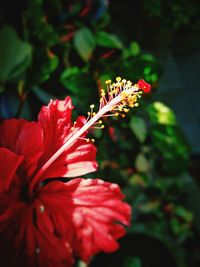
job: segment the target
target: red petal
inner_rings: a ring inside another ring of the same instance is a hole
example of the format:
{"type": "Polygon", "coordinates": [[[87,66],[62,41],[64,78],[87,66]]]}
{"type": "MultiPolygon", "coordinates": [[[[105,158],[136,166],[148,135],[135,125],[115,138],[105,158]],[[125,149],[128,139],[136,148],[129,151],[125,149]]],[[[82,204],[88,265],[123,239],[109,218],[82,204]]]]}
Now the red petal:
{"type": "Polygon", "coordinates": [[[0,125],[0,130],[1,134],[0,139],[0,146],[5,147],[17,154],[24,156],[24,160],[21,166],[21,174],[25,177],[30,177],[35,170],[37,165],[37,162],[42,152],[43,147],[42,144],[42,132],[39,123],[33,122],[28,122],[22,119],[11,119],[3,121],[0,125]]]}
{"type": "MultiPolygon", "coordinates": [[[[44,135],[44,153],[40,160],[40,167],[73,135],[72,131],[71,112],[73,107],[71,103],[71,100],[68,96],[65,100],[61,101],[56,100],[51,102],[47,107],[43,107],[39,114],[38,118],[41,123],[43,129],[44,135]]],[[[90,144],[86,144],[84,140],[77,139],[77,141],[59,157],[53,162],[43,175],[43,179],[48,177],[74,177],[95,171],[97,169],[96,156],[96,149],[94,145],[90,144]]],[[[75,128],[78,129],[83,126],[86,120],[84,117],[81,116],[77,119],[75,128]]]]}
{"type": "Polygon", "coordinates": [[[70,241],[72,237],[72,230],[71,232],[72,224],[72,218],[73,204],[72,200],[71,193],[74,189],[77,186],[66,187],[64,183],[57,181],[53,181],[49,183],[45,186],[46,187],[40,189],[39,196],[38,198],[43,204],[45,211],[51,217],[54,224],[54,231],[57,235],[66,239],[70,242],[70,241]]]}
{"type": "Polygon", "coordinates": [[[17,169],[22,161],[24,157],[22,156],[17,155],[6,148],[0,148],[0,172],[1,176],[0,181],[0,193],[1,193],[8,190],[13,178],[15,177],[15,174],[17,169]]]}
{"type": "Polygon", "coordinates": [[[72,100],[68,97],[63,101],[55,100],[50,102],[48,106],[43,106],[38,116],[38,119],[42,126],[44,138],[44,154],[42,155],[41,164],[45,163],[63,144],[68,139],[71,127],[72,127],[71,118],[71,112],[73,108],[71,101],[72,100]]]}
{"type": "Polygon", "coordinates": [[[96,157],[96,149],[94,145],[85,143],[85,141],[78,140],[75,147],[74,145],[72,149],[71,149],[65,153],[51,165],[43,175],[43,177],[49,177],[47,178],[56,177],[75,177],[87,174],[96,171],[98,165],[95,159],[96,157]]]}
{"type": "MultiPolygon", "coordinates": [[[[73,194],[74,207],[73,219],[75,230],[75,249],[77,253],[84,261],[88,261],[90,257],[100,251],[111,252],[118,248],[118,242],[115,240],[124,235],[125,231],[123,226],[118,224],[120,223],[124,225],[129,225],[131,209],[127,203],[122,202],[123,196],[118,185],[107,182],[97,179],[93,180],[89,179],[80,179],[79,184],[73,194]]],[[[66,186],[71,183],[71,181],[66,184],[66,186]]]]}
{"type": "MultiPolygon", "coordinates": [[[[57,229],[59,226],[56,214],[54,215],[55,206],[58,205],[58,211],[63,218],[62,221],[66,223],[66,228],[70,233],[68,225],[68,217],[64,217],[65,213],[59,209],[62,205],[62,198],[60,198],[58,202],[54,202],[51,210],[51,203],[44,203],[38,198],[32,203],[24,203],[19,201],[15,201],[10,208],[5,211],[0,217],[0,236],[9,246],[6,248],[1,249],[2,244],[0,244],[0,257],[2,262],[11,260],[10,265],[8,262],[8,266],[17,267],[19,266],[24,267],[49,267],[53,266],[60,267],[71,267],[73,263],[73,256],[69,241],[65,236],[59,235],[55,227],[55,223],[57,223],[57,229]],[[9,256],[8,248],[13,251],[13,257],[5,259],[2,252],[9,256]]],[[[53,193],[52,198],[55,196],[53,193]]]]}

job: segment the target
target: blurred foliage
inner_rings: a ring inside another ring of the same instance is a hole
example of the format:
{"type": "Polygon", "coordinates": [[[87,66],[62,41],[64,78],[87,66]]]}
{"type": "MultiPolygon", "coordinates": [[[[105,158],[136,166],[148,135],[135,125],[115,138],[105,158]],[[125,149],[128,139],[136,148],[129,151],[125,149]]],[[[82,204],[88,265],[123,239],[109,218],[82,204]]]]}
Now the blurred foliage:
{"type": "MultiPolygon", "coordinates": [[[[19,22],[15,28],[6,12],[1,14],[0,47],[0,55],[2,60],[0,64],[0,116],[4,118],[17,117],[22,117],[35,120],[41,105],[48,103],[51,98],[63,98],[67,95],[71,95],[75,108],[74,115],[86,114],[88,107],[91,103],[98,105],[99,91],[104,85],[105,79],[113,79],[117,76],[121,76],[134,82],[141,78],[152,84],[152,93],[140,100],[140,107],[130,112],[124,120],[113,118],[104,121],[106,128],[103,134],[100,129],[91,133],[95,136],[98,149],[98,159],[100,168],[96,176],[120,184],[126,196],[127,201],[133,206],[133,212],[132,225],[127,236],[122,239],[120,250],[109,256],[104,254],[97,256],[90,266],[151,267],[163,266],[195,267],[197,263],[192,254],[187,253],[191,247],[197,249],[200,245],[198,241],[200,226],[200,190],[188,173],[190,148],[172,110],[163,103],[157,101],[153,101],[151,96],[158,90],[158,81],[162,71],[162,67],[155,55],[143,50],[138,41],[134,39],[127,43],[116,33],[112,31],[112,18],[109,13],[107,1],[103,0],[90,1],[42,0],[29,0],[27,4],[21,7],[19,22]]],[[[175,28],[187,22],[198,13],[187,0],[183,6],[178,0],[166,2],[159,0],[149,1],[143,0],[143,11],[147,10],[148,15],[159,18],[166,23],[171,22],[170,27],[175,28]]]]}
{"type": "Polygon", "coordinates": [[[200,13],[200,11],[198,7],[197,9],[198,0],[187,1],[187,0],[166,1],[162,0],[143,0],[144,5],[144,9],[145,9],[149,17],[153,17],[159,19],[164,25],[168,27],[173,27],[171,28],[176,29],[184,25],[191,23],[193,31],[200,28],[200,24],[198,20],[200,13]]]}

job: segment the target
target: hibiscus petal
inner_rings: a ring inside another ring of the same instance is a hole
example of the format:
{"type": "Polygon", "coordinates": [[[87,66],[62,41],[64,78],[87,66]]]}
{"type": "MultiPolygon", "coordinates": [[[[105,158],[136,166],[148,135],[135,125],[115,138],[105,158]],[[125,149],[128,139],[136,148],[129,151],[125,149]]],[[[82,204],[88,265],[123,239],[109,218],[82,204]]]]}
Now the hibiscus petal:
{"type": "Polygon", "coordinates": [[[30,177],[35,170],[37,165],[37,162],[42,152],[43,147],[42,144],[42,133],[41,128],[39,123],[35,122],[29,122],[25,120],[21,119],[12,119],[8,120],[4,120],[0,125],[0,133],[1,131],[0,140],[0,146],[5,147],[17,154],[24,156],[24,160],[21,169],[21,174],[25,177],[30,177]]]}
{"type": "Polygon", "coordinates": [[[11,208],[6,210],[0,217],[0,239],[6,240],[7,247],[2,249],[3,243],[0,242],[0,258],[3,263],[7,261],[8,266],[17,267],[19,266],[24,267],[49,267],[53,266],[60,267],[71,267],[73,263],[73,259],[72,250],[67,239],[57,236],[54,231],[54,223],[51,217],[47,206],[45,210],[41,209],[41,201],[37,199],[32,203],[27,204],[19,201],[14,202],[11,208]],[[10,259],[3,256],[9,254],[8,250],[13,251],[13,257],[10,259]]]}
{"type": "Polygon", "coordinates": [[[66,239],[70,242],[70,241],[72,237],[71,231],[72,227],[73,201],[71,195],[72,190],[74,190],[74,188],[66,187],[64,183],[59,181],[53,181],[48,183],[45,187],[40,188],[38,195],[38,200],[42,203],[43,207],[43,213],[48,214],[52,219],[52,221],[54,225],[54,231],[55,235],[66,239]]]}
{"type": "MultiPolygon", "coordinates": [[[[57,100],[51,101],[48,106],[42,108],[39,114],[38,119],[42,126],[44,135],[44,152],[40,160],[40,167],[46,163],[55,153],[69,138],[73,136],[71,117],[71,112],[73,108],[71,100],[68,96],[65,100],[61,101],[57,100]]],[[[72,146],[68,149],[53,162],[43,174],[40,178],[40,181],[48,177],[76,177],[88,173],[93,172],[97,169],[96,154],[96,147],[92,144],[86,144],[85,140],[77,139],[72,146]]],[[[75,128],[75,132],[85,124],[86,120],[82,115],[76,121],[75,128]]],[[[88,133],[86,133],[82,136],[84,136],[88,133]]]]}
{"type": "Polygon", "coordinates": [[[96,157],[96,148],[94,145],[85,143],[85,141],[81,141],[79,139],[76,143],[76,147],[74,147],[65,153],[48,168],[43,175],[43,177],[75,177],[87,174],[96,171],[98,165],[95,159],[96,157]]]}
{"type": "Polygon", "coordinates": [[[38,116],[38,121],[41,123],[43,131],[44,139],[44,152],[40,161],[41,163],[42,164],[46,162],[64,143],[68,138],[69,133],[72,126],[71,117],[71,112],[73,108],[70,97],[67,97],[66,99],[62,101],[58,100],[50,101],[49,105],[47,106],[43,106],[38,116]]]}
{"type": "Polygon", "coordinates": [[[91,256],[101,251],[107,252],[111,252],[117,249],[118,247],[117,239],[125,234],[125,230],[123,225],[129,225],[130,221],[131,207],[126,203],[122,202],[124,197],[119,188],[116,184],[105,182],[99,179],[74,179],[77,181],[71,181],[65,184],[68,186],[72,183],[78,183],[78,185],[72,194],[74,205],[73,219],[75,231],[75,242],[74,247],[77,254],[79,256],[85,261],[89,260],[91,256]]]}
{"type": "Polygon", "coordinates": [[[0,193],[1,193],[8,190],[12,181],[12,180],[15,176],[16,171],[20,164],[24,158],[25,157],[17,155],[6,148],[0,148],[0,189],[0,193]]]}

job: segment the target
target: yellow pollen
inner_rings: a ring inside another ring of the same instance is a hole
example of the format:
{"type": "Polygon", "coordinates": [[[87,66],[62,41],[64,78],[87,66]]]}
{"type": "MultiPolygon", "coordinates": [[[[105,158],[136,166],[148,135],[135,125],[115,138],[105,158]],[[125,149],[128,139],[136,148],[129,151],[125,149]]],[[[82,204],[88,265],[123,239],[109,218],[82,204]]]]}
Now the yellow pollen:
{"type": "Polygon", "coordinates": [[[39,209],[41,213],[44,213],[45,209],[44,205],[40,205],[39,209]]]}
{"type": "Polygon", "coordinates": [[[95,139],[91,139],[91,142],[94,143],[95,141],[95,139]]]}
{"type": "Polygon", "coordinates": [[[107,80],[106,79],[105,84],[109,84],[113,81],[110,80],[107,80]]]}
{"type": "Polygon", "coordinates": [[[98,123],[101,124],[102,124],[102,120],[99,120],[98,123]]]}
{"type": "Polygon", "coordinates": [[[93,104],[91,105],[90,106],[91,109],[95,107],[95,105],[93,104]]]}
{"type": "Polygon", "coordinates": [[[104,128],[106,127],[103,125],[101,125],[102,130],[104,128]]]}
{"type": "Polygon", "coordinates": [[[121,77],[116,77],[116,81],[119,82],[121,81],[121,77]]]}

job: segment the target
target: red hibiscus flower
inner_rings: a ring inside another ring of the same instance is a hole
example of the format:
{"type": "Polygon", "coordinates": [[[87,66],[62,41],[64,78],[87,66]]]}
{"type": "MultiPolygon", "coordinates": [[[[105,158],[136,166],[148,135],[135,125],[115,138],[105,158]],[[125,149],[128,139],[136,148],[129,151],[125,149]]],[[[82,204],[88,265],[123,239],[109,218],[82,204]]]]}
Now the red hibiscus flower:
{"type": "MultiPolygon", "coordinates": [[[[73,125],[71,121],[71,112],[73,108],[69,96],[64,101],[52,100],[47,107],[43,107],[38,116],[38,122],[30,122],[20,119],[3,120],[0,124],[0,245],[0,261],[2,267],[68,267],[73,265],[75,257],[79,257],[87,262],[92,256],[100,251],[111,252],[118,248],[117,239],[124,235],[125,231],[123,225],[129,225],[130,217],[130,206],[122,201],[123,195],[117,185],[97,179],[90,179],[76,178],[69,180],[61,177],[73,178],[92,172],[97,169],[96,154],[96,149],[94,145],[85,141],[88,127],[95,121],[93,117],[89,122],[83,117],[79,117],[73,125]]],[[[99,116],[108,111],[105,107],[99,116]]]]}

